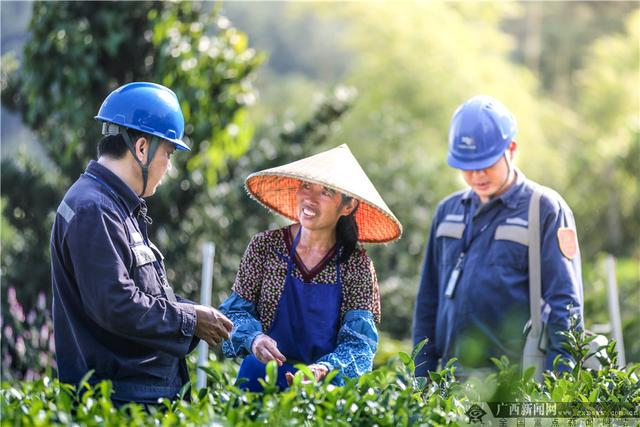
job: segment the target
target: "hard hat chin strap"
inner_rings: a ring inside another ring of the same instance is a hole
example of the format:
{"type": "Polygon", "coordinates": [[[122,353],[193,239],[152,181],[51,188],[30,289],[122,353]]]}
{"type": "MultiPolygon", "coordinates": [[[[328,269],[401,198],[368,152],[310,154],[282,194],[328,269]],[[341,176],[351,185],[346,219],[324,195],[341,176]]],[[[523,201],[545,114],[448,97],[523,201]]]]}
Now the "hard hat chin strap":
{"type": "Polygon", "coordinates": [[[513,169],[512,163],[511,162],[507,154],[509,150],[505,150],[504,155],[505,160],[508,168],[508,172],[506,177],[502,184],[496,192],[498,195],[504,187],[509,183],[513,169]]]}
{"type": "Polygon", "coordinates": [[[148,170],[152,160],[160,144],[160,140],[155,136],[147,135],[147,140],[150,136],[148,154],[145,163],[142,163],[138,158],[136,154],[135,146],[130,137],[126,128],[120,128],[120,132],[135,161],[137,162],[141,169],[143,181],[143,187],[141,192],[138,196],[142,198],[146,190],[148,179],[148,170]]]}

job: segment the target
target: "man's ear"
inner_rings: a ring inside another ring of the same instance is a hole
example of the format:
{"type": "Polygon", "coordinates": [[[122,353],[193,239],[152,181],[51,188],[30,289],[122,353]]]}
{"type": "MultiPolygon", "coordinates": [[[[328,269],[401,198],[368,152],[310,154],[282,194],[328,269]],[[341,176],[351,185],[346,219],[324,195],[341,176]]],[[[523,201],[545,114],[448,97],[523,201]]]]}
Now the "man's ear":
{"type": "Polygon", "coordinates": [[[512,140],[508,147],[508,149],[510,156],[510,160],[513,160],[518,147],[518,144],[516,140],[512,140]]]}
{"type": "Polygon", "coordinates": [[[135,141],[134,146],[135,150],[135,154],[138,160],[144,164],[146,161],[148,153],[148,139],[144,137],[140,137],[135,141]]]}

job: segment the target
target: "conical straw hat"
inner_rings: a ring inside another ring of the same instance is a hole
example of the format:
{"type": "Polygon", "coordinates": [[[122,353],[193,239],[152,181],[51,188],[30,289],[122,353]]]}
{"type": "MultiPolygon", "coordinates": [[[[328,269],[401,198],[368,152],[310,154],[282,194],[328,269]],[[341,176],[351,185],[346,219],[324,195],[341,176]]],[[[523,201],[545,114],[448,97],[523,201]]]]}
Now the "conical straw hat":
{"type": "Polygon", "coordinates": [[[307,181],[328,187],[359,200],[360,204],[355,215],[359,232],[359,242],[380,243],[389,242],[399,238],[402,233],[402,225],[387,206],[345,143],[333,149],[281,166],[253,173],[245,181],[246,188],[252,197],[269,209],[293,221],[298,221],[296,195],[301,181],[307,181]]]}

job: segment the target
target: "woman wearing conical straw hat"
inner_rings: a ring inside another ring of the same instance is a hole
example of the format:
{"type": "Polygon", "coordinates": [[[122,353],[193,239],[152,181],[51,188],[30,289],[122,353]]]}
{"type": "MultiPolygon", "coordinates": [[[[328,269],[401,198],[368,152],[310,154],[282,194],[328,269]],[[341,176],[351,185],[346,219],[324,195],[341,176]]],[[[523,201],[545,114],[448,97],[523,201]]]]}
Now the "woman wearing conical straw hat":
{"type": "Polygon", "coordinates": [[[358,242],[383,243],[398,240],[402,231],[401,225],[382,199],[346,145],[341,146],[286,165],[254,173],[246,179],[246,188],[254,199],[276,213],[294,221],[293,225],[260,233],[252,238],[241,261],[231,296],[221,305],[221,311],[233,321],[234,327],[230,339],[223,344],[224,355],[245,357],[238,373],[239,387],[252,391],[262,391],[258,378],[265,378],[265,364],[273,359],[279,365],[277,384],[282,389],[290,385],[298,363],[306,364],[317,382],[323,379],[332,371],[337,371],[332,382],[337,384],[371,370],[378,340],[376,325],[380,317],[380,306],[378,284],[372,261],[358,242]]]}

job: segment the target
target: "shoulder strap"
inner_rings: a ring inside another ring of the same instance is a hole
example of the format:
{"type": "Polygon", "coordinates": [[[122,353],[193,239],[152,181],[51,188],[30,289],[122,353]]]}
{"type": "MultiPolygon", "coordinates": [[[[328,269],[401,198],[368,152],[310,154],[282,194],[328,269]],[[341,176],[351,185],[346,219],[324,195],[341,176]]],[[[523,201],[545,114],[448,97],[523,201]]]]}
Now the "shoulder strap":
{"type": "Polygon", "coordinates": [[[539,336],[542,330],[541,319],[541,259],[540,236],[540,199],[543,191],[537,185],[533,185],[533,193],[530,200],[528,218],[529,246],[528,254],[529,260],[529,283],[530,305],[531,327],[531,333],[539,336]]]}

